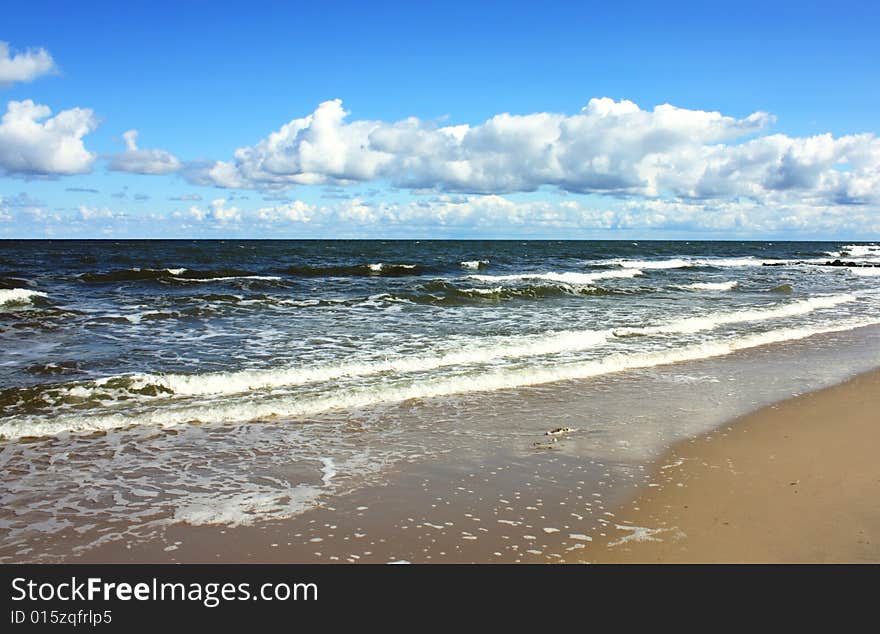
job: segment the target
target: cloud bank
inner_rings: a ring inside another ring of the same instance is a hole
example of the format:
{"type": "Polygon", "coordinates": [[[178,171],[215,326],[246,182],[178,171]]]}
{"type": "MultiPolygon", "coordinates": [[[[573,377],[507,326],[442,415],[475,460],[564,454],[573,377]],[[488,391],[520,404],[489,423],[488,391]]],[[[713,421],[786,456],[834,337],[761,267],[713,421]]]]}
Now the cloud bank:
{"type": "Polygon", "coordinates": [[[190,164],[184,175],[193,184],[233,188],[285,189],[295,185],[348,184],[384,180],[394,187],[452,193],[501,194],[530,192],[549,185],[569,192],[655,199],[737,199],[844,204],[880,201],[880,141],[872,133],[835,137],[828,134],[802,138],[762,134],[775,118],[761,111],[739,119],[716,112],[682,109],[665,103],[645,111],[631,101],[596,98],[576,114],[537,113],[526,115],[499,114],[480,124],[443,126],[416,118],[394,122],[350,120],[339,99],[322,103],[308,116],[292,120],[253,146],[237,149],[233,160],[190,164]]]}

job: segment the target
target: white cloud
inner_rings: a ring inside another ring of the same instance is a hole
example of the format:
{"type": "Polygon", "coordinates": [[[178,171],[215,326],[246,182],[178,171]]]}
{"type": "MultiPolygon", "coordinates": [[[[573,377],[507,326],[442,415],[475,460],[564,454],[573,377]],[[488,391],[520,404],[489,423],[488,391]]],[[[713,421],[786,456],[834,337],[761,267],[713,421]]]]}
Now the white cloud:
{"type": "Polygon", "coordinates": [[[118,217],[120,216],[110,209],[105,207],[101,208],[89,207],[85,205],[79,205],[79,213],[81,218],[86,221],[97,220],[106,220],[118,217]]]}
{"type": "Polygon", "coordinates": [[[770,206],[750,200],[738,201],[694,200],[690,201],[642,200],[628,199],[597,205],[571,199],[556,200],[520,201],[497,195],[450,196],[442,195],[430,200],[415,200],[407,202],[369,202],[356,198],[333,205],[318,207],[299,201],[262,209],[242,220],[246,225],[252,223],[274,233],[291,224],[306,224],[326,232],[349,231],[359,226],[375,234],[401,229],[425,231],[434,229],[459,230],[464,233],[525,234],[536,231],[575,236],[584,231],[633,231],[644,233],[673,231],[730,236],[755,236],[766,234],[830,235],[843,232],[853,235],[880,234],[880,218],[870,206],[798,204],[778,204],[770,206]]]}
{"type": "Polygon", "coordinates": [[[209,219],[222,226],[241,222],[242,218],[241,212],[237,207],[226,207],[226,199],[218,198],[211,202],[209,208],[205,209],[196,206],[192,206],[185,212],[176,212],[173,217],[191,220],[200,223],[209,219]]]}
{"type": "Polygon", "coordinates": [[[54,212],[24,194],[0,199],[0,220],[21,232],[64,231],[94,232],[110,227],[120,235],[136,236],[173,234],[257,237],[303,236],[370,237],[481,236],[492,237],[537,236],[596,237],[635,236],[653,238],[694,236],[749,239],[770,237],[816,239],[865,237],[870,240],[880,236],[880,219],[874,206],[775,202],[771,205],[751,200],[586,199],[581,197],[521,200],[501,195],[442,195],[395,202],[355,198],[318,204],[297,200],[249,210],[228,206],[228,200],[219,198],[202,207],[196,206],[170,214],[128,214],[102,207],[80,206],[75,214],[54,212]]]}
{"type": "Polygon", "coordinates": [[[498,114],[480,125],[442,126],[415,118],[390,123],[379,121],[348,121],[340,100],[324,102],[310,115],[293,120],[255,145],[236,150],[233,161],[191,165],[186,175],[193,183],[230,188],[284,189],[295,185],[344,184],[383,179],[398,187],[445,192],[498,194],[534,191],[546,185],[571,192],[644,197],[651,199],[690,198],[726,199],[745,196],[762,201],[781,196],[794,203],[875,202],[880,199],[880,141],[872,134],[795,138],[779,134],[758,136],[775,118],[761,111],[740,119],[713,112],[684,109],[665,104],[646,111],[628,100],[593,99],[577,114],[538,113],[526,115],[498,114]]]}
{"type": "Polygon", "coordinates": [[[152,175],[165,174],[178,171],[181,167],[181,162],[172,154],[162,149],[140,149],[137,145],[138,130],[133,129],[127,131],[122,135],[126,146],[126,151],[115,155],[110,158],[110,170],[152,175]]]}
{"type": "Polygon", "coordinates": [[[273,207],[264,207],[258,210],[257,217],[260,221],[266,222],[271,224],[283,221],[291,222],[310,223],[319,210],[313,205],[298,200],[273,207]]]}
{"type": "Polygon", "coordinates": [[[16,82],[29,82],[42,75],[47,74],[56,70],[53,58],[44,48],[30,49],[12,55],[8,42],[0,41],[0,84],[16,82]]]}
{"type": "Polygon", "coordinates": [[[83,173],[89,171],[96,156],[87,151],[83,144],[82,138],[98,126],[92,110],[76,108],[63,111],[52,117],[48,106],[36,104],[30,100],[9,102],[5,113],[0,121],[0,171],[10,174],[33,175],[61,175],[83,173]]]}

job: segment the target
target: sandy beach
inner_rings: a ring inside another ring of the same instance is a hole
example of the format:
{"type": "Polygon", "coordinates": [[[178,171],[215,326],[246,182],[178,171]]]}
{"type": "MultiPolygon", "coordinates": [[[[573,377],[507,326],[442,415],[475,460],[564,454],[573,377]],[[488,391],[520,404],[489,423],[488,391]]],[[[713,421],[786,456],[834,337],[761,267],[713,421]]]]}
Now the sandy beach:
{"type": "Polygon", "coordinates": [[[879,562],[880,554],[880,465],[876,454],[880,439],[880,371],[874,371],[837,385],[758,410],[710,434],[675,446],[659,463],[653,485],[617,515],[617,529],[594,543],[585,560],[602,563],[740,562],[795,563],[822,562],[879,562]]]}

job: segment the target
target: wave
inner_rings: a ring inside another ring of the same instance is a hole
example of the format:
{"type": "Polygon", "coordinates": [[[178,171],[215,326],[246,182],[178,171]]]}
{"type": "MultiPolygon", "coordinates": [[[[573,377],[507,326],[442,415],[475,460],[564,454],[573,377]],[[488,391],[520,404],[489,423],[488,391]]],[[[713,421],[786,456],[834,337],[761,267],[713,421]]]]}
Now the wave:
{"type": "Polygon", "coordinates": [[[476,342],[470,340],[444,352],[421,355],[413,355],[380,361],[369,361],[310,367],[274,368],[195,374],[139,374],[116,376],[89,382],[40,386],[24,389],[11,388],[0,392],[0,406],[12,406],[22,401],[34,408],[51,406],[57,402],[66,403],[92,399],[111,401],[132,396],[155,398],[188,397],[242,394],[355,377],[362,378],[383,374],[397,375],[428,371],[451,366],[471,366],[489,363],[502,359],[524,359],[582,351],[599,346],[615,338],[690,333],[713,330],[721,326],[749,322],[756,322],[806,314],[815,310],[831,307],[857,299],[851,295],[838,295],[801,300],[763,309],[730,312],[677,320],[663,325],[593,330],[569,330],[518,336],[496,336],[476,342]]]}
{"type": "Polygon", "coordinates": [[[317,266],[297,265],[287,267],[284,272],[289,275],[297,277],[400,277],[421,275],[428,270],[419,264],[400,264],[379,262],[370,264],[317,266]]]}
{"type": "Polygon", "coordinates": [[[19,288],[23,285],[30,286],[36,286],[35,282],[24,277],[17,276],[15,273],[5,273],[0,275],[0,289],[14,289],[19,288]]]}
{"type": "Polygon", "coordinates": [[[251,400],[188,404],[177,407],[154,408],[139,413],[85,414],[78,413],[55,416],[50,420],[40,417],[29,417],[17,420],[8,418],[0,423],[0,433],[9,440],[29,436],[47,436],[63,432],[94,432],[141,425],[174,426],[193,421],[205,423],[234,423],[276,418],[296,419],[335,409],[352,409],[417,399],[518,388],[566,380],[583,379],[601,375],[727,355],[737,351],[782,342],[803,339],[814,335],[844,331],[880,323],[877,319],[851,319],[824,326],[788,328],[659,351],[611,355],[601,359],[547,367],[524,367],[437,378],[400,385],[379,384],[356,390],[342,391],[306,399],[292,395],[270,401],[256,402],[251,400]]]}
{"type": "Polygon", "coordinates": [[[664,334],[683,334],[711,330],[724,325],[771,320],[807,314],[816,310],[830,308],[857,300],[856,296],[849,294],[818,297],[781,304],[772,308],[743,310],[697,317],[686,318],[660,326],[614,329],[615,336],[638,336],[664,334]]]}
{"type": "Polygon", "coordinates": [[[528,299],[534,300],[570,296],[589,296],[623,294],[625,292],[580,284],[556,283],[544,283],[510,286],[500,285],[487,288],[479,287],[459,287],[443,280],[435,280],[422,286],[423,294],[411,293],[398,294],[392,297],[418,304],[455,305],[480,304],[489,301],[528,299]]]}
{"type": "Polygon", "coordinates": [[[636,260],[619,258],[590,262],[594,265],[611,266],[618,266],[627,269],[657,270],[687,268],[717,268],[761,266],[764,261],[750,257],[738,258],[722,258],[705,257],[701,258],[674,258],[658,260],[636,260]]]}
{"type": "Polygon", "coordinates": [[[846,245],[842,247],[839,255],[842,256],[859,258],[860,257],[880,257],[880,245],[874,244],[867,245],[846,245]]]}
{"type": "Polygon", "coordinates": [[[469,275],[468,278],[484,282],[495,282],[529,280],[544,280],[569,284],[592,285],[597,279],[630,278],[643,274],[639,269],[628,269],[626,270],[602,271],[591,273],[567,272],[524,273],[505,275],[469,275]]]}
{"type": "Polygon", "coordinates": [[[490,263],[489,260],[473,260],[471,261],[462,261],[458,264],[463,268],[468,269],[479,269],[487,267],[490,263]]]}
{"type": "Polygon", "coordinates": [[[693,266],[693,261],[677,258],[666,260],[629,260],[619,259],[609,260],[601,263],[604,264],[617,265],[629,269],[658,269],[687,268],[693,266]]]}
{"type": "Polygon", "coordinates": [[[250,275],[244,275],[242,276],[226,276],[218,277],[196,278],[178,277],[176,279],[182,282],[205,283],[223,281],[244,280],[267,281],[279,281],[283,279],[278,276],[250,275]]]}
{"type": "Polygon", "coordinates": [[[847,267],[847,269],[857,276],[870,277],[876,276],[880,275],[880,267],[847,267]]]}
{"type": "Polygon", "coordinates": [[[0,306],[15,305],[26,305],[34,303],[34,299],[39,298],[45,299],[49,296],[45,293],[28,289],[16,288],[10,289],[0,289],[0,306]]]}
{"type": "Polygon", "coordinates": [[[131,268],[129,269],[119,269],[107,272],[93,272],[83,273],[78,276],[81,281],[92,284],[104,284],[122,282],[162,282],[166,283],[209,282],[237,280],[280,280],[280,277],[260,275],[249,271],[234,269],[204,270],[195,270],[183,268],[165,268],[161,269],[143,268],[131,268]]]}
{"type": "Polygon", "coordinates": [[[689,290],[722,291],[732,290],[740,284],[736,281],[729,281],[725,282],[701,282],[678,286],[675,288],[679,288],[689,290]]]}

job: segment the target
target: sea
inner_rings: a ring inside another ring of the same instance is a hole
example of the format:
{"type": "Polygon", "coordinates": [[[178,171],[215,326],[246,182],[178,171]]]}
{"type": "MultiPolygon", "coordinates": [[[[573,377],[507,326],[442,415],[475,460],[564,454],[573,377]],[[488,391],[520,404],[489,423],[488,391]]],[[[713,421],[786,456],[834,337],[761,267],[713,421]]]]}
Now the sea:
{"type": "MultiPolygon", "coordinates": [[[[752,409],[880,367],[880,245],[848,242],[175,240],[171,241],[0,241],[0,561],[74,561],[95,548],[160,540],[174,526],[235,528],[294,522],[317,510],[333,509],[408,472],[428,473],[437,464],[466,469],[520,469],[524,483],[548,459],[579,469],[577,491],[595,502],[578,506],[567,532],[578,535],[601,526],[611,507],[650,480],[650,464],[673,443],[698,436],[752,409]]],[[[538,551],[538,561],[568,547],[561,541],[538,551]]],[[[415,551],[392,555],[419,560],[415,551]]]]}

